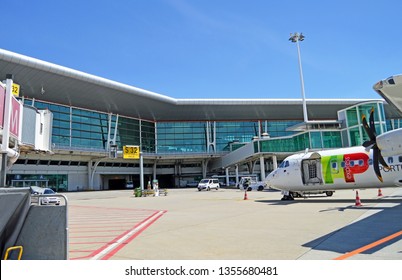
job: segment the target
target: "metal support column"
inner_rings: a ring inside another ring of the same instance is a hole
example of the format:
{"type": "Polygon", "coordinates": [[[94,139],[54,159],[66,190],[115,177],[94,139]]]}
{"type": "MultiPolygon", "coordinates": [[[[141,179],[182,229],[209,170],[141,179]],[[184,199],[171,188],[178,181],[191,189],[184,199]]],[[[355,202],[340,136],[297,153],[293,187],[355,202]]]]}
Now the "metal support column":
{"type": "Polygon", "coordinates": [[[261,154],[260,159],[260,168],[261,180],[264,180],[266,176],[265,175],[265,163],[264,158],[261,154]]]}
{"type": "Polygon", "coordinates": [[[239,168],[237,164],[235,166],[235,176],[236,180],[235,178],[236,182],[235,180],[236,186],[237,186],[239,182],[239,168]]]}
{"type": "Polygon", "coordinates": [[[229,167],[225,168],[226,182],[226,186],[229,186],[229,168],[227,168],[229,167]]]}
{"type": "Polygon", "coordinates": [[[144,190],[144,176],[143,161],[143,155],[141,151],[140,153],[140,187],[143,192],[144,190]]]}
{"type": "Polygon", "coordinates": [[[272,156],[273,166],[273,170],[277,169],[278,167],[277,156],[275,155],[272,156]]]}

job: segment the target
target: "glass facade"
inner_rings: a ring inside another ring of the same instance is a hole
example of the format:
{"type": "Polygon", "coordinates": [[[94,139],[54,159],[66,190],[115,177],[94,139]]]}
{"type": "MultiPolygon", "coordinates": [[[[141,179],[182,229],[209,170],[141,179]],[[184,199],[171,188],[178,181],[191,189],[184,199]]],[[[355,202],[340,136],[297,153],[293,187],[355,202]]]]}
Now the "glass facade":
{"type": "Polygon", "coordinates": [[[25,187],[36,186],[44,188],[50,188],[57,192],[58,191],[67,191],[68,182],[68,178],[67,174],[55,174],[51,175],[47,174],[10,174],[7,178],[11,183],[12,186],[17,187],[25,187]]]}
{"type": "MultiPolygon", "coordinates": [[[[34,106],[39,109],[49,109],[53,114],[53,121],[52,142],[55,147],[60,148],[67,148],[98,150],[106,150],[108,146],[107,140],[113,138],[117,121],[116,144],[120,150],[125,145],[142,145],[143,150],[147,152],[155,152],[155,123],[151,122],[104,113],[65,106],[35,101],[34,106]]],[[[25,100],[26,104],[31,105],[31,100],[25,100]]]]}
{"type": "MultiPolygon", "coordinates": [[[[107,149],[109,141],[114,138],[115,130],[117,122],[116,143],[120,151],[124,145],[140,145],[145,153],[187,153],[228,152],[252,141],[254,137],[260,137],[263,132],[267,132],[271,139],[261,140],[260,151],[265,152],[291,152],[300,151],[309,148],[314,149],[342,147],[342,139],[340,131],[318,130],[313,130],[309,132],[296,134],[292,131],[287,131],[287,128],[299,123],[301,121],[218,121],[182,122],[152,122],[72,107],[36,101],[33,105],[39,109],[49,109],[53,114],[53,125],[52,142],[54,147],[63,148],[99,150],[103,151],[107,149]]],[[[382,103],[380,107],[375,103],[369,103],[349,108],[345,111],[348,129],[348,136],[352,145],[359,145],[361,141],[361,135],[360,114],[369,115],[372,107],[377,105],[380,109],[375,111],[375,118],[383,114],[382,103]]],[[[30,106],[30,100],[25,100],[30,106]]]]}
{"type": "Polygon", "coordinates": [[[287,128],[295,125],[301,122],[299,121],[265,121],[263,124],[264,126],[266,122],[267,129],[262,131],[267,131],[271,138],[272,137],[280,137],[293,135],[295,133],[292,131],[287,131],[287,128]]]}
{"type": "Polygon", "coordinates": [[[295,134],[291,131],[286,131],[286,128],[298,123],[298,121],[258,121],[208,122],[157,122],[157,149],[158,153],[195,152],[199,152],[204,153],[208,151],[208,146],[214,146],[209,151],[224,152],[232,150],[252,141],[254,137],[258,136],[266,130],[271,137],[285,136],[295,134]]]}
{"type": "Polygon", "coordinates": [[[364,129],[362,123],[362,119],[363,115],[366,116],[367,122],[369,122],[370,113],[374,108],[374,114],[373,114],[375,125],[376,131],[378,135],[383,133],[387,131],[387,128],[383,103],[382,101],[378,101],[374,102],[368,102],[364,103],[342,110],[338,112],[338,119],[342,121],[343,125],[342,128],[345,133],[343,133],[344,137],[343,141],[345,146],[353,146],[362,145],[367,139],[368,141],[368,136],[364,129]]]}
{"type": "MultiPolygon", "coordinates": [[[[361,119],[363,114],[368,118],[373,107],[376,130],[379,135],[390,128],[398,128],[402,126],[402,122],[398,120],[385,121],[384,109],[381,101],[363,103],[338,112],[338,119],[342,121],[342,130],[312,130],[297,134],[293,131],[287,131],[287,128],[299,123],[299,121],[211,121],[189,122],[152,122],[72,107],[36,101],[33,105],[39,109],[49,109],[53,114],[53,125],[52,142],[54,147],[59,148],[65,147],[79,149],[87,149],[106,150],[108,146],[107,142],[114,138],[116,125],[116,143],[120,151],[124,145],[140,145],[145,153],[186,153],[229,152],[251,141],[256,137],[260,137],[263,132],[267,132],[271,138],[259,141],[255,148],[256,152],[294,152],[301,151],[307,148],[313,149],[332,148],[347,146],[361,145],[368,138],[363,128],[361,119]]],[[[25,100],[28,105],[31,100],[25,100]]]]}
{"type": "Polygon", "coordinates": [[[206,133],[207,127],[205,122],[158,122],[156,126],[157,132],[157,152],[160,153],[192,152],[206,152],[206,146],[207,140],[206,133]]]}
{"type": "Polygon", "coordinates": [[[253,137],[259,135],[259,125],[257,121],[251,122],[252,121],[238,122],[216,122],[216,151],[229,151],[230,144],[234,142],[247,143],[252,141],[253,137]]]}
{"type": "Polygon", "coordinates": [[[402,128],[402,119],[389,119],[391,120],[387,120],[386,124],[387,130],[388,131],[396,129],[402,128]]]}
{"type": "MultiPolygon", "coordinates": [[[[360,145],[368,139],[363,127],[361,119],[363,114],[368,118],[373,107],[376,130],[379,135],[388,129],[398,128],[402,126],[401,120],[393,120],[385,122],[383,103],[380,101],[363,103],[338,112],[338,119],[343,122],[341,131],[328,129],[320,130],[316,129],[297,134],[293,131],[287,131],[287,128],[299,123],[301,121],[217,121],[183,122],[152,122],[72,107],[36,101],[33,105],[39,109],[49,109],[53,114],[53,125],[52,142],[54,147],[63,148],[106,150],[108,146],[107,142],[114,138],[116,126],[116,143],[120,151],[124,145],[140,145],[145,153],[186,153],[229,152],[251,141],[256,137],[261,137],[262,132],[267,132],[270,138],[260,141],[260,146],[256,145],[256,151],[267,152],[294,152],[303,150],[307,148],[313,149],[332,148],[360,145]]],[[[25,103],[30,104],[31,100],[25,100],[25,103]]]]}
{"type": "Polygon", "coordinates": [[[311,132],[306,132],[290,137],[268,139],[264,140],[256,141],[254,148],[255,152],[268,152],[272,153],[279,152],[297,152],[305,150],[306,148],[313,149],[317,149],[338,148],[342,147],[341,135],[340,131],[309,131],[311,132]],[[258,144],[260,145],[258,148],[258,144]]]}

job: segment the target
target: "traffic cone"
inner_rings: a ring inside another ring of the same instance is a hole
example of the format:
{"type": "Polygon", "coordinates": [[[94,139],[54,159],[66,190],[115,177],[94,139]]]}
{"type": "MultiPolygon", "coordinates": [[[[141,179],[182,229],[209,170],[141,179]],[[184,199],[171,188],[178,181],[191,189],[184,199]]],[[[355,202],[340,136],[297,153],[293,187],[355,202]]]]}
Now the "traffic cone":
{"type": "Polygon", "coordinates": [[[244,196],[244,200],[247,200],[248,199],[247,195],[247,191],[246,189],[244,196]]]}
{"type": "Polygon", "coordinates": [[[362,206],[359,196],[358,191],[356,191],[356,199],[355,206],[362,206]]]}
{"type": "Polygon", "coordinates": [[[383,195],[381,189],[378,189],[378,197],[384,196],[383,195]]]}

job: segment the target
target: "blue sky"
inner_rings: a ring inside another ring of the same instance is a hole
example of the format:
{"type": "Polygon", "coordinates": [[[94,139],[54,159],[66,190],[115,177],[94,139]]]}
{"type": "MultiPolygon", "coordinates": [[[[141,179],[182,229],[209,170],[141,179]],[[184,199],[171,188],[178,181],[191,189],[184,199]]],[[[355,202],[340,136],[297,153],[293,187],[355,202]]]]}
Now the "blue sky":
{"type": "Polygon", "coordinates": [[[373,1],[369,0],[328,1],[298,0],[123,0],[107,1],[103,0],[33,1],[3,0],[0,22],[3,29],[0,48],[29,56],[176,98],[301,98],[301,92],[296,44],[288,41],[290,33],[301,32],[307,37],[300,43],[306,98],[380,98],[371,88],[378,80],[402,73],[402,0],[373,1]]]}

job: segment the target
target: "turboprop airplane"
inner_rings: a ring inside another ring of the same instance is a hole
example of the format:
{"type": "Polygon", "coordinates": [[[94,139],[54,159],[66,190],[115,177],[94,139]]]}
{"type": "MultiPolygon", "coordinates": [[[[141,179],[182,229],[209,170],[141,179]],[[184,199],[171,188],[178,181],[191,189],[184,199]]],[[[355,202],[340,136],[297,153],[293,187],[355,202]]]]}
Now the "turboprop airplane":
{"type": "MultiPolygon", "coordinates": [[[[397,187],[402,186],[402,129],[398,129],[387,132],[377,136],[374,123],[374,109],[370,111],[369,123],[367,123],[366,117],[362,115],[362,120],[363,126],[370,140],[364,142],[362,146],[318,151],[295,154],[288,157],[282,162],[280,166],[268,175],[265,180],[267,185],[271,188],[281,190],[284,196],[281,200],[291,200],[306,193],[315,192],[319,192],[331,194],[336,190],[347,189],[359,189],[397,187]]],[[[399,85],[399,96],[402,96],[402,82],[399,85]]],[[[394,87],[392,93],[398,92],[394,87]]],[[[400,105],[402,109],[402,101],[400,105]]]]}

